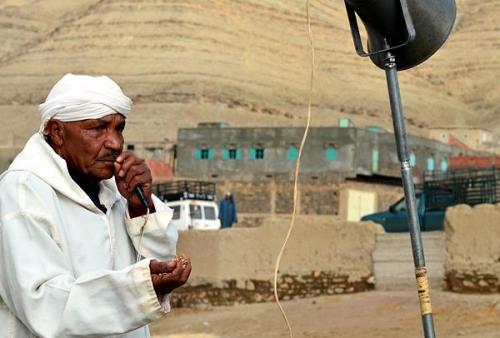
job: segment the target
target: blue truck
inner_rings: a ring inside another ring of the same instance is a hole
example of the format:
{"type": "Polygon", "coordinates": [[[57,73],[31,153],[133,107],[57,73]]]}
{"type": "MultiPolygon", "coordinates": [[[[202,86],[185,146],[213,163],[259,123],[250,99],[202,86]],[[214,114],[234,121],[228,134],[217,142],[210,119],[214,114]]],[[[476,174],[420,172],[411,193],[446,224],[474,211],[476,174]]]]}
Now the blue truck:
{"type": "MultiPolygon", "coordinates": [[[[444,221],[446,209],[451,206],[459,204],[475,205],[485,203],[496,203],[500,202],[500,167],[486,170],[457,170],[438,175],[434,174],[427,174],[424,178],[424,182],[416,194],[417,208],[421,231],[435,231],[444,229],[444,221]]],[[[404,197],[390,206],[388,210],[363,216],[360,221],[372,221],[381,224],[384,228],[386,232],[405,232],[409,231],[407,219],[406,206],[406,202],[404,197]]]]}

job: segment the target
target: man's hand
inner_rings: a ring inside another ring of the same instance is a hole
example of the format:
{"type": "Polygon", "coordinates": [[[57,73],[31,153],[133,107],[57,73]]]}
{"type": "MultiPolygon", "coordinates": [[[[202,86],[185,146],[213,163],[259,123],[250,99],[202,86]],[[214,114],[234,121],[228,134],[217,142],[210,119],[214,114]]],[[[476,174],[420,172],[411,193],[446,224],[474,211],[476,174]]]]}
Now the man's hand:
{"type": "Polygon", "coordinates": [[[154,206],[151,198],[152,190],[152,178],[151,173],[145,162],[137,157],[132,152],[124,151],[116,159],[114,163],[115,178],[119,191],[128,200],[129,213],[131,218],[146,214],[146,210],[135,192],[136,186],[140,186],[143,191],[151,213],[154,212],[154,206]]]}
{"type": "Polygon", "coordinates": [[[150,272],[153,285],[155,292],[159,295],[167,294],[186,283],[191,272],[191,262],[190,258],[184,255],[180,255],[169,261],[162,261],[152,260],[150,263],[150,272]]]}

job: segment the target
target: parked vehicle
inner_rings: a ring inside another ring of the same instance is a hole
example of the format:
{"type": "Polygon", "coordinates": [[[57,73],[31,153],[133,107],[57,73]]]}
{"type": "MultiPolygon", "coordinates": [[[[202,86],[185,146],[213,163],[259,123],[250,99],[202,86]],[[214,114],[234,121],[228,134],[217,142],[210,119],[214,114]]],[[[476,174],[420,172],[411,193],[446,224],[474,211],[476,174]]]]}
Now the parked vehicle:
{"type": "Polygon", "coordinates": [[[218,215],[218,205],[213,201],[194,200],[188,199],[187,200],[183,200],[168,202],[165,203],[174,210],[173,217],[171,222],[174,223],[179,231],[190,230],[213,230],[220,229],[221,225],[218,215]]]}
{"type": "Polygon", "coordinates": [[[219,218],[219,213],[218,206],[215,200],[216,194],[215,183],[200,181],[176,181],[171,182],[155,184],[154,189],[154,194],[164,201],[167,205],[173,209],[173,217],[171,222],[176,225],[178,231],[193,230],[213,230],[220,229],[221,225],[219,218]]]}
{"type": "MultiPolygon", "coordinates": [[[[468,170],[452,171],[444,175],[427,175],[424,179],[422,190],[416,193],[417,210],[421,231],[428,231],[443,230],[445,213],[447,208],[454,205],[461,204],[475,205],[485,203],[496,203],[500,202],[500,169],[493,169],[489,170],[468,170]]],[[[401,198],[400,200],[390,206],[388,210],[363,216],[361,221],[372,221],[381,224],[384,228],[386,232],[405,232],[409,230],[407,220],[406,203],[405,198],[401,198]]]]}

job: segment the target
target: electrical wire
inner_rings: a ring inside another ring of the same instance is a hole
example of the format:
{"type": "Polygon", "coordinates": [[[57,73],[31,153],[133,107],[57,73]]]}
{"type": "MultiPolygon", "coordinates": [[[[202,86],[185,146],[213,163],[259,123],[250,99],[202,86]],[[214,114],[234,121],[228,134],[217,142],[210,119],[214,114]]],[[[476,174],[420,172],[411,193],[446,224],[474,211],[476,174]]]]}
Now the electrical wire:
{"type": "Polygon", "coordinates": [[[314,80],[315,56],[314,43],[311,26],[310,15],[310,1],[306,0],[306,10],[308,34],[311,52],[311,60],[310,83],[307,113],[307,119],[306,126],[300,145],[295,169],[293,197],[293,207],[292,216],[287,235],[277,257],[274,273],[273,287],[275,300],[286,323],[289,333],[290,338],[294,337],[293,336],[292,328],[284,310],[279,300],[277,284],[280,263],[284,251],[293,229],[297,212],[298,190],[298,180],[300,169],[300,163],[303,150],[307,137],[310,125],[311,117],[312,97],[314,80]]]}
{"type": "Polygon", "coordinates": [[[145,228],[146,225],[149,219],[150,211],[149,207],[147,207],[146,215],[142,216],[144,220],[144,222],[140,230],[140,236],[137,249],[136,262],[137,264],[141,259],[142,255],[141,254],[142,244],[145,228]]]}

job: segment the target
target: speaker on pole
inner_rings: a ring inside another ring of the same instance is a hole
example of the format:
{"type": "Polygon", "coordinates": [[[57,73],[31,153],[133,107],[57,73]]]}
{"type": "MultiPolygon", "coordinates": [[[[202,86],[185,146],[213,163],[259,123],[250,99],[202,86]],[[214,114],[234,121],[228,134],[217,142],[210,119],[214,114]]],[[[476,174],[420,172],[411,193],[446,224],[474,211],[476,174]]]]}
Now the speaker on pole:
{"type": "Polygon", "coordinates": [[[455,0],[345,0],[349,20],[356,50],[360,56],[370,56],[372,62],[380,68],[384,68],[384,51],[390,49],[396,60],[396,66],[398,70],[411,68],[425,61],[441,47],[448,37],[455,21],[456,13],[455,0]],[[356,19],[356,13],[365,26],[368,37],[368,51],[364,52],[356,19]]]}
{"type": "Polygon", "coordinates": [[[346,8],[356,51],[361,56],[368,56],[375,65],[385,70],[396,143],[397,153],[401,166],[401,174],[405,197],[408,223],[409,228],[420,307],[425,338],[435,338],[434,325],[427,271],[426,267],[412,173],[409,161],[409,154],[397,74],[398,70],[409,69],[425,61],[439,49],[449,36],[456,17],[456,8],[454,0],[345,0],[346,8]],[[357,16],[364,23],[368,37],[368,51],[364,50],[357,22],[357,16]]]}

